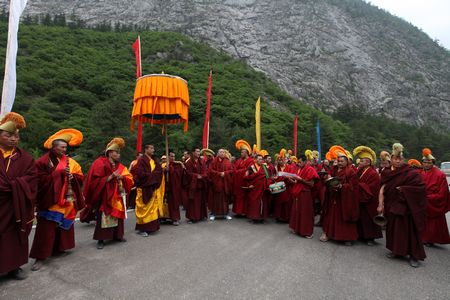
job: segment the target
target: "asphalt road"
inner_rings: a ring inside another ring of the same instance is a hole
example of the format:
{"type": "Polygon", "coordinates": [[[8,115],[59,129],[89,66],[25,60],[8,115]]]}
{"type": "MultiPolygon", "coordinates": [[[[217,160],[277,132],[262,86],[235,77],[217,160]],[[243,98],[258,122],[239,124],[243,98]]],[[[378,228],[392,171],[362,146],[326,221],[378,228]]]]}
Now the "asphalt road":
{"type": "Polygon", "coordinates": [[[331,242],[323,243],[318,240],[321,230],[316,227],[314,239],[305,239],[290,233],[286,224],[280,224],[270,220],[263,224],[250,224],[246,219],[220,220],[189,225],[184,220],[180,226],[164,225],[158,233],[146,238],[138,236],[134,230],[134,214],[130,213],[131,217],[126,221],[126,243],[108,243],[103,250],[97,250],[92,239],[94,225],[76,224],[76,247],[67,256],[51,258],[40,271],[30,272],[30,263],[24,268],[29,274],[28,280],[20,281],[0,277],[0,299],[223,299],[424,299],[450,299],[450,246],[426,248],[427,258],[418,269],[411,268],[405,260],[389,260],[385,256],[384,240],[380,240],[378,245],[371,247],[358,243],[351,247],[331,242]]]}

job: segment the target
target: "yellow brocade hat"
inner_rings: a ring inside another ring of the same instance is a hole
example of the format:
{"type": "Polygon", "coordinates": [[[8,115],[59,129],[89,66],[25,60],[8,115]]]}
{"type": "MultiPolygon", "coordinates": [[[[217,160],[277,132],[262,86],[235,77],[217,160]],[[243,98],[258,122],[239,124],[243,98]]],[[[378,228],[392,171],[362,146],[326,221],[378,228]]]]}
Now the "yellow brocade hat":
{"type": "Polygon", "coordinates": [[[399,143],[394,143],[392,147],[392,149],[391,158],[392,156],[399,157],[403,157],[403,153],[404,149],[403,145],[399,143]]]}
{"type": "Polygon", "coordinates": [[[422,151],[422,156],[423,154],[422,160],[430,160],[434,161],[436,160],[434,156],[433,157],[431,149],[428,148],[424,148],[422,151]]]}
{"type": "Polygon", "coordinates": [[[314,158],[317,159],[319,158],[319,152],[317,150],[313,150],[312,153],[314,158]]]}
{"type": "Polygon", "coordinates": [[[357,146],[353,151],[353,155],[361,159],[364,158],[366,158],[370,159],[371,163],[371,165],[375,165],[376,161],[376,154],[370,147],[364,146],[357,146]]]}
{"type": "Polygon", "coordinates": [[[231,155],[232,156],[230,152],[228,150],[224,149],[223,149],[225,154],[225,158],[226,157],[229,159],[231,159],[231,155]]]}
{"type": "Polygon", "coordinates": [[[278,159],[279,158],[281,158],[282,159],[286,157],[287,150],[283,148],[282,148],[279,153],[278,159]]]}
{"type": "Polygon", "coordinates": [[[45,141],[44,146],[47,149],[51,149],[53,141],[58,140],[62,140],[72,147],[76,147],[80,145],[82,143],[83,139],[83,135],[79,130],[71,128],[67,128],[69,129],[64,129],[60,130],[51,136],[45,141]]]}
{"type": "Polygon", "coordinates": [[[298,163],[298,158],[297,157],[292,155],[291,157],[291,161],[295,163],[298,163]]]}
{"type": "Polygon", "coordinates": [[[6,131],[10,133],[16,133],[17,131],[22,129],[26,127],[26,123],[24,119],[20,114],[12,112],[10,112],[5,115],[0,122],[0,130],[6,131]]]}
{"type": "Polygon", "coordinates": [[[117,138],[114,138],[107,144],[105,152],[106,153],[109,151],[113,151],[120,152],[121,149],[125,147],[125,143],[124,139],[120,137],[115,137],[117,138]]]}

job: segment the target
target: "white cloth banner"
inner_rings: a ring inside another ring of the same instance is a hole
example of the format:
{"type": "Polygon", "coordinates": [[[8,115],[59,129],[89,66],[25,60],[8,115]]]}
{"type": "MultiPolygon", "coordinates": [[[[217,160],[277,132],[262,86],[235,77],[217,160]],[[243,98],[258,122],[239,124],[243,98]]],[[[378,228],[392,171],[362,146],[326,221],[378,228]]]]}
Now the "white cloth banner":
{"type": "Polygon", "coordinates": [[[27,3],[27,0],[10,0],[9,20],[8,31],[8,37],[5,64],[5,73],[4,77],[0,113],[1,117],[12,110],[12,107],[14,102],[16,90],[16,61],[18,46],[18,42],[17,38],[19,25],[20,17],[27,3]]]}

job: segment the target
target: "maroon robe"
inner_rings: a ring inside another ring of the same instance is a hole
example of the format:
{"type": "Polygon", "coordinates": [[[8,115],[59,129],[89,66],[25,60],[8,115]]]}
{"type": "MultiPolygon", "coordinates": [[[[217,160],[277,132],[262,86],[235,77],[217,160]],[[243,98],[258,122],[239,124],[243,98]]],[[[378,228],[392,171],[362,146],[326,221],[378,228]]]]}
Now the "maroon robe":
{"type": "MultiPolygon", "coordinates": [[[[66,174],[65,169],[57,169],[58,161],[56,154],[51,150],[36,161],[39,181],[38,186],[38,193],[36,199],[36,204],[38,212],[37,223],[32,247],[30,253],[30,257],[40,260],[43,260],[58,252],[62,252],[71,249],[75,247],[75,243],[74,224],[67,231],[60,227],[57,223],[42,216],[40,216],[40,212],[45,212],[53,205],[58,203],[66,180],[66,174]],[[49,166],[50,159],[52,162],[52,167],[49,166]]],[[[75,210],[79,211],[84,208],[84,197],[81,190],[83,180],[83,176],[79,174],[73,174],[71,184],[75,199],[74,206],[75,210]]]]}
{"type": "Polygon", "coordinates": [[[166,190],[168,202],[169,216],[172,221],[178,221],[181,219],[180,212],[180,206],[182,202],[183,196],[183,188],[182,186],[183,178],[185,175],[185,170],[182,164],[178,162],[171,162],[169,165],[169,175],[168,182],[166,185],[166,190]]]}
{"type": "Polygon", "coordinates": [[[433,166],[430,170],[420,170],[421,174],[426,186],[427,214],[426,225],[424,230],[422,233],[422,242],[427,243],[450,244],[450,236],[445,215],[448,210],[448,198],[449,196],[448,185],[445,174],[437,168],[433,166]]]}
{"type": "MultiPolygon", "coordinates": [[[[155,164],[155,168],[151,171],[150,158],[145,154],[139,158],[137,164],[133,169],[131,173],[133,177],[136,188],[140,188],[142,191],[142,200],[144,204],[148,204],[151,199],[155,190],[156,190],[160,187],[162,180],[162,176],[163,172],[160,164],[157,160],[153,158],[155,164]]],[[[160,229],[160,225],[159,218],[148,223],[135,225],[135,230],[146,232],[154,232],[160,229]]]]}
{"type": "Polygon", "coordinates": [[[209,207],[211,211],[211,214],[218,216],[223,216],[228,215],[229,211],[229,205],[232,199],[233,183],[233,166],[227,157],[224,158],[216,157],[212,162],[209,169],[209,177],[212,185],[211,189],[214,196],[210,198],[209,207]],[[221,176],[222,171],[224,173],[224,177],[221,176]]]}
{"type": "Polygon", "coordinates": [[[339,241],[353,241],[357,240],[357,221],[359,216],[358,181],[356,174],[352,166],[347,166],[346,168],[340,169],[336,167],[333,171],[333,175],[339,178],[343,188],[335,188],[327,187],[323,207],[323,229],[328,238],[339,241]]]}
{"type": "Polygon", "coordinates": [[[381,184],[384,185],[384,214],[388,222],[386,228],[386,246],[393,254],[404,256],[408,255],[417,260],[424,260],[426,256],[421,237],[421,233],[424,228],[426,220],[426,188],[421,176],[417,170],[412,168],[406,164],[394,170],[388,169],[384,169],[381,175],[381,184]]]}
{"type": "Polygon", "coordinates": [[[263,220],[268,218],[268,214],[269,206],[268,197],[264,197],[264,193],[267,192],[268,184],[268,175],[265,171],[265,164],[261,165],[258,170],[256,164],[253,164],[246,172],[244,179],[246,183],[246,186],[253,186],[253,188],[249,189],[248,196],[248,200],[247,205],[246,214],[249,219],[256,220],[263,220]]]}
{"type": "MultiPolygon", "coordinates": [[[[80,215],[80,220],[83,222],[87,222],[96,219],[96,225],[93,237],[94,240],[122,240],[124,235],[124,220],[118,217],[118,226],[110,228],[101,228],[101,220],[102,212],[100,211],[100,207],[105,207],[108,212],[111,208],[111,200],[116,192],[116,184],[115,180],[107,181],[108,177],[117,169],[124,166],[118,162],[115,170],[113,170],[108,158],[103,155],[95,160],[92,164],[84,183],[84,193],[86,202],[86,206],[80,215]]],[[[133,181],[130,178],[123,177],[123,186],[128,195],[133,185],[133,181]]]]}
{"type": "Polygon", "coordinates": [[[186,218],[193,222],[204,220],[207,216],[207,210],[206,203],[208,195],[207,176],[207,172],[206,167],[204,163],[201,159],[196,160],[192,158],[186,162],[186,172],[189,184],[188,189],[188,204],[186,208],[186,218]],[[202,178],[197,178],[199,174],[202,178]]]}
{"type": "Polygon", "coordinates": [[[254,163],[254,159],[251,157],[246,158],[248,159],[243,160],[242,158],[238,159],[235,163],[235,169],[233,177],[234,187],[233,189],[234,195],[233,212],[237,215],[246,215],[247,202],[248,194],[248,190],[241,188],[247,185],[246,184],[244,178],[246,172],[249,167],[254,163]]]}
{"type": "MultiPolygon", "coordinates": [[[[278,176],[275,180],[275,182],[279,182],[284,181],[286,186],[286,190],[282,192],[277,194],[273,194],[271,198],[274,203],[274,207],[273,216],[277,221],[285,222],[289,222],[291,206],[290,187],[290,181],[285,177],[278,176]]],[[[277,172],[285,172],[290,173],[294,172],[298,168],[294,165],[288,165],[286,164],[283,170],[277,164],[276,169],[277,172]]]]}
{"type": "Polygon", "coordinates": [[[357,174],[359,182],[359,192],[360,214],[358,222],[358,230],[359,238],[366,240],[371,240],[383,237],[381,227],[373,222],[373,218],[377,215],[378,199],[381,179],[378,173],[372,166],[364,169],[360,168],[357,174]]]}
{"type": "Polygon", "coordinates": [[[34,217],[34,203],[37,191],[37,172],[33,158],[26,152],[19,148],[15,148],[12,154],[5,159],[0,152],[0,273],[6,273],[16,269],[28,262],[28,238],[34,217]]]}
{"type": "MultiPolygon", "coordinates": [[[[314,199],[312,198],[311,187],[298,180],[297,183],[293,184],[291,188],[292,202],[292,208],[289,223],[289,227],[296,233],[302,236],[310,236],[313,234],[314,222],[314,199]]],[[[314,168],[307,164],[303,167],[292,171],[292,172],[306,181],[315,181],[319,180],[319,176],[314,168]]]]}

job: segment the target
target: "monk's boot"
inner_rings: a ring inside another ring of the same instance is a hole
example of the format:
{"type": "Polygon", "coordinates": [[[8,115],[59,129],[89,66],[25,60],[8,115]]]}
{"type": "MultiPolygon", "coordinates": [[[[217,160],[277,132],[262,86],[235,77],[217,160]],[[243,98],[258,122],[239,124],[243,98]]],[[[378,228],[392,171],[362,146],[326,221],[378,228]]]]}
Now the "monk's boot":
{"type": "Polygon", "coordinates": [[[416,258],[410,257],[409,259],[409,263],[411,267],[416,268],[420,267],[419,266],[419,264],[418,260],[414,259],[416,258]]]}
{"type": "Polygon", "coordinates": [[[43,265],[43,260],[36,259],[31,268],[32,271],[37,271],[41,269],[43,265]]]}
{"type": "Polygon", "coordinates": [[[27,278],[27,276],[25,272],[20,268],[18,268],[14,270],[9,272],[8,275],[13,278],[17,280],[23,280],[27,278]]]}
{"type": "Polygon", "coordinates": [[[103,240],[99,240],[97,243],[97,249],[101,250],[102,249],[104,248],[104,241],[103,240]]]}

